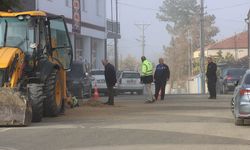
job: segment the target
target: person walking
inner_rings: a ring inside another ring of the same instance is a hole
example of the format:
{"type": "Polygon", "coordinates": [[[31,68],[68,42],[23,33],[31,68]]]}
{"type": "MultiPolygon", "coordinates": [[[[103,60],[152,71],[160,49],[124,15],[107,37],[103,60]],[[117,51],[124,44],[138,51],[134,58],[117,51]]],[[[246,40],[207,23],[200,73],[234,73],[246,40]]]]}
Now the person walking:
{"type": "Polygon", "coordinates": [[[105,79],[107,87],[108,93],[108,101],[105,103],[103,104],[114,105],[114,87],[117,81],[116,77],[116,73],[115,68],[113,65],[108,62],[108,60],[104,59],[106,60],[102,60],[102,64],[104,65],[105,69],[105,79]]]}
{"type": "Polygon", "coordinates": [[[169,67],[165,64],[164,63],[163,57],[159,59],[159,64],[157,66],[154,74],[155,86],[155,98],[157,101],[159,94],[160,90],[161,92],[161,100],[164,100],[165,94],[165,90],[166,84],[169,79],[170,75],[169,67]]]}
{"type": "Polygon", "coordinates": [[[216,87],[217,77],[216,73],[217,71],[217,67],[216,63],[214,63],[211,57],[208,57],[207,60],[208,62],[206,76],[207,76],[207,80],[208,90],[210,95],[209,99],[216,99],[216,87]]]}
{"type": "Polygon", "coordinates": [[[155,99],[154,99],[151,87],[151,85],[153,81],[153,66],[151,62],[147,60],[145,56],[142,56],[141,59],[142,63],[141,70],[141,80],[144,85],[145,83],[146,95],[146,101],[144,102],[149,103],[151,103],[155,101],[155,99]]]}

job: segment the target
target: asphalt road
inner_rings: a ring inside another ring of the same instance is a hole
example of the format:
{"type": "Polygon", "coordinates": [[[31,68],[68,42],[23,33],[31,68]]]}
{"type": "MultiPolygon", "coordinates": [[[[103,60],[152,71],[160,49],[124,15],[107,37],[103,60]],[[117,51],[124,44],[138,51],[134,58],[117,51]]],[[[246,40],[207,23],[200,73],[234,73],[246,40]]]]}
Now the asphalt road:
{"type": "MultiPolygon", "coordinates": [[[[16,128],[0,128],[0,150],[127,150],[131,149],[142,150],[190,150],[199,150],[203,149],[208,150],[229,150],[233,149],[246,150],[250,150],[250,126],[235,126],[233,117],[230,111],[230,95],[225,96],[221,96],[216,100],[208,100],[206,96],[185,95],[167,96],[165,101],[158,101],[153,104],[144,104],[143,96],[122,95],[116,98],[116,103],[114,107],[109,106],[97,105],[93,106],[85,105],[78,108],[67,110],[66,115],[55,118],[46,118],[40,123],[33,123],[30,127],[16,128]]],[[[102,98],[103,101],[107,98],[102,98]]]]}

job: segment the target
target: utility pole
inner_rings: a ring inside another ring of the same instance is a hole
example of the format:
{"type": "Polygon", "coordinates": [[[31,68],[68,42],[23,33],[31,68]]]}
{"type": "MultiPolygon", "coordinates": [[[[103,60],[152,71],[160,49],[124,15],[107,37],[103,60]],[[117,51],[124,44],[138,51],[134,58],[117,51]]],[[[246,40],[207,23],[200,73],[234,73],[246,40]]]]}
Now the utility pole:
{"type": "Polygon", "coordinates": [[[114,43],[114,61],[115,65],[114,63],[116,69],[118,70],[119,66],[118,59],[118,25],[119,27],[118,20],[118,0],[115,0],[115,4],[116,8],[115,13],[116,17],[115,20],[115,24],[114,21],[114,17],[113,4],[113,0],[111,0],[111,16],[112,28],[112,32],[116,31],[115,32],[114,43]]]}
{"type": "Polygon", "coordinates": [[[237,62],[238,59],[238,52],[237,39],[238,41],[237,33],[235,33],[234,40],[235,53],[235,57],[234,57],[237,62]]]}
{"type": "Polygon", "coordinates": [[[200,63],[201,79],[201,84],[202,94],[205,94],[205,51],[204,53],[205,47],[205,40],[204,25],[204,0],[201,0],[201,7],[200,22],[200,46],[201,50],[200,63]]]}
{"type": "Polygon", "coordinates": [[[192,53],[193,55],[192,48],[192,38],[190,34],[190,32],[188,29],[188,38],[187,36],[189,48],[188,49],[188,63],[187,61],[188,65],[188,93],[190,93],[190,79],[192,75],[192,53]]]}
{"type": "Polygon", "coordinates": [[[246,19],[245,20],[248,25],[248,56],[249,68],[250,70],[250,8],[248,14],[248,15],[246,19]]]}
{"type": "Polygon", "coordinates": [[[117,65],[119,65],[118,62],[118,25],[119,27],[118,22],[118,0],[116,0],[116,23],[115,27],[116,25],[115,31],[116,35],[115,36],[114,42],[115,48],[115,67],[118,71],[119,66],[117,65]]]}
{"type": "Polygon", "coordinates": [[[142,30],[142,41],[141,39],[142,45],[142,56],[145,56],[145,45],[146,47],[145,41],[146,43],[145,38],[145,33],[146,29],[151,25],[149,24],[135,24],[135,26],[141,30],[142,30]]]}

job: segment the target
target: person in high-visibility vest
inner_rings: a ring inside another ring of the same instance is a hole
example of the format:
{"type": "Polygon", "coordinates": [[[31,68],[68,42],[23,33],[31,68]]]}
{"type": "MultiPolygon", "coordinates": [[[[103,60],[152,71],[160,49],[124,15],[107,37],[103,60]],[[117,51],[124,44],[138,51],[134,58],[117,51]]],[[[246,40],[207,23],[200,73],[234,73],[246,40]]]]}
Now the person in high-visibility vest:
{"type": "Polygon", "coordinates": [[[144,85],[145,83],[146,94],[145,92],[146,98],[146,103],[151,103],[155,101],[155,99],[153,95],[151,87],[153,80],[153,67],[152,63],[148,60],[147,60],[145,56],[142,56],[141,59],[142,63],[141,70],[141,80],[144,85]]]}

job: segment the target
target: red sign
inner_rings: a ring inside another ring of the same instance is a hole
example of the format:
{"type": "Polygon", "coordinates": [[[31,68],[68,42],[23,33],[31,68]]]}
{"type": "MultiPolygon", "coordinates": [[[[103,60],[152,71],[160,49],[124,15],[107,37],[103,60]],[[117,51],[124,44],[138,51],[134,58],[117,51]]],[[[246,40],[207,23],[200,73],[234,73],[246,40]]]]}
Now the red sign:
{"type": "Polygon", "coordinates": [[[81,34],[81,9],[80,0],[72,0],[72,11],[73,9],[72,16],[73,20],[72,27],[72,32],[74,33],[81,34]]]}

